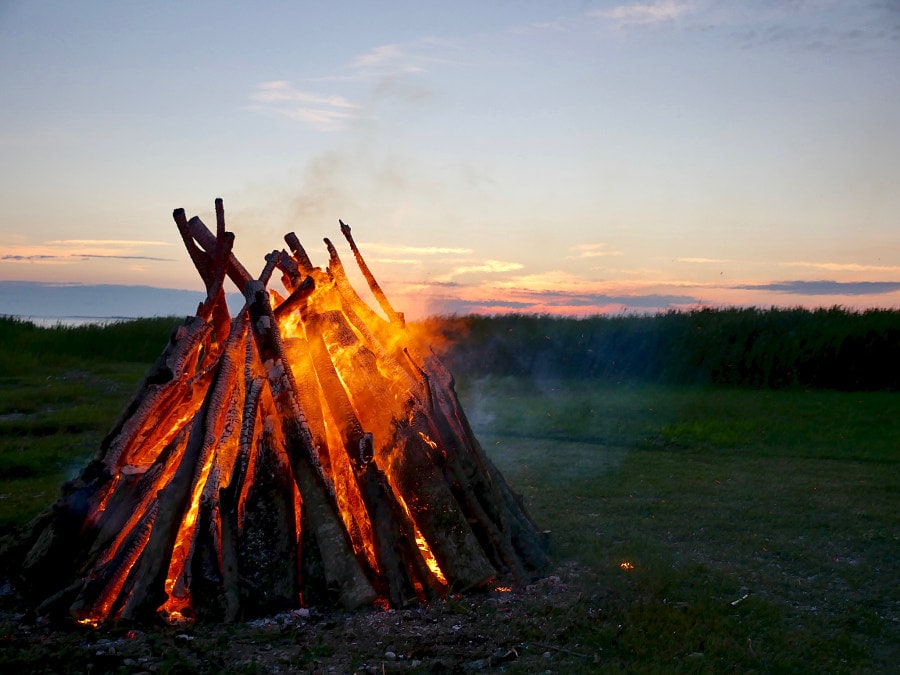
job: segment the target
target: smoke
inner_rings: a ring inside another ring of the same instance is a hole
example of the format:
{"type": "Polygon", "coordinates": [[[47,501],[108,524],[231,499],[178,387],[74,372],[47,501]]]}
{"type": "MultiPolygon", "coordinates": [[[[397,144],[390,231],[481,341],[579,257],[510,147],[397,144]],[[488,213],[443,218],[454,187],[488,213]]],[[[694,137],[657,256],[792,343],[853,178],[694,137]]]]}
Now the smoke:
{"type": "Polygon", "coordinates": [[[350,214],[338,213],[345,210],[356,211],[356,206],[347,179],[352,173],[353,168],[347,156],[336,150],[316,157],[308,163],[296,195],[291,201],[291,219],[305,227],[313,226],[322,229],[325,224],[335,223],[338,218],[346,217],[350,214]]]}
{"type": "Polygon", "coordinates": [[[441,114],[440,97],[430,82],[431,71],[449,62],[441,55],[453,46],[429,37],[403,43],[377,45],[351,59],[342,69],[316,77],[307,77],[296,83],[282,79],[259,83],[250,95],[250,110],[292,121],[300,129],[316,131],[316,141],[334,139],[332,145],[300,163],[297,171],[275,188],[266,187],[263,201],[277,197],[282,203],[272,211],[281,211],[303,242],[303,232],[329,232],[339,218],[347,222],[357,220],[368,227],[395,229],[409,219],[417,208],[434,209],[454,204],[443,186],[447,176],[437,176],[433,168],[427,168],[427,154],[411,136],[411,129],[419,129],[435,113],[441,114]],[[328,128],[323,128],[318,118],[328,116],[328,128]]]}

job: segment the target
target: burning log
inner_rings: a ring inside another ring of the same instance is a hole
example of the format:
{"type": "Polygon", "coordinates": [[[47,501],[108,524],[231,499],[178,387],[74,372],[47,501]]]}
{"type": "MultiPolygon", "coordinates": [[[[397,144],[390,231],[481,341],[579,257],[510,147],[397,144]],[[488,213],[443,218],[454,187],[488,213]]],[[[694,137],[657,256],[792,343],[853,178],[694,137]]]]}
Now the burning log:
{"type": "Polygon", "coordinates": [[[230,621],[310,603],[357,607],[379,601],[396,607],[479,586],[507,573],[521,582],[547,562],[540,533],[475,438],[456,395],[452,377],[433,353],[422,358],[401,314],[393,309],[343,222],[340,228],[386,319],[366,304],[353,289],[334,246],[326,239],[329,267],[315,268],[293,232],[284,237],[291,251],[274,251],[256,280],[235,256],[221,201],[216,199],[216,233],[178,209],[172,214],[188,253],[206,287],[208,296],[178,330],[80,476],[64,486],[61,498],[34,521],[5,557],[13,562],[13,582],[35,612],[94,625],[112,620],[230,621]],[[225,303],[223,286],[226,275],[244,295],[245,305],[233,319],[225,303]],[[266,287],[277,268],[287,296],[266,287]]]}

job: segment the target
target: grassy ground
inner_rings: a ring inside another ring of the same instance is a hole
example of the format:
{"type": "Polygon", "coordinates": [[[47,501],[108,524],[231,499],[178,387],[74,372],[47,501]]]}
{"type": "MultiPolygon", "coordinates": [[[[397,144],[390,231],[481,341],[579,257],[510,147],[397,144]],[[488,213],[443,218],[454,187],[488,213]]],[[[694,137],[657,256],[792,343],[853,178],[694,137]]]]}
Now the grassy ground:
{"type": "Polygon", "coordinates": [[[64,480],[74,477],[94,452],[119,412],[134,394],[140,378],[165,346],[172,328],[181,322],[176,318],[145,319],[106,325],[44,328],[11,317],[0,317],[0,483],[0,534],[24,523],[55,499],[64,480]]]}
{"type": "Polygon", "coordinates": [[[114,418],[134,393],[138,381],[146,370],[146,364],[111,363],[106,365],[88,364],[80,368],[43,368],[30,375],[0,377],[0,534],[26,522],[57,497],[62,482],[75,476],[98,447],[114,418]]]}
{"type": "Polygon", "coordinates": [[[579,382],[526,383],[520,380],[485,380],[463,387],[463,397],[481,439],[509,480],[524,492],[534,518],[553,531],[557,560],[578,562],[591,570],[590,592],[579,612],[558,618],[573,649],[600,651],[606,669],[775,672],[848,672],[892,670],[900,658],[898,541],[900,537],[899,402],[898,394],[675,388],[636,386],[592,387],[579,382]]]}

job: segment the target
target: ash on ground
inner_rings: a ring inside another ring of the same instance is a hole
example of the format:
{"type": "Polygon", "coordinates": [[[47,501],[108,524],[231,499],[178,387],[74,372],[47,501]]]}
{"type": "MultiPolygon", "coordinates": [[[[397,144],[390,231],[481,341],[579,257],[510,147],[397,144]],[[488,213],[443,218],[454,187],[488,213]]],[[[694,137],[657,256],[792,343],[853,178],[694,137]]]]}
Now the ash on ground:
{"type": "Polygon", "coordinates": [[[571,566],[520,589],[497,583],[490,588],[409,609],[323,613],[315,608],[303,608],[237,624],[150,628],[143,626],[106,628],[98,630],[66,628],[28,623],[23,616],[6,611],[0,619],[0,666],[21,672],[44,673],[378,673],[399,672],[450,673],[515,671],[540,673],[590,670],[601,662],[600,655],[566,640],[574,615],[601,610],[602,598],[585,596],[581,589],[584,570],[571,566]]]}

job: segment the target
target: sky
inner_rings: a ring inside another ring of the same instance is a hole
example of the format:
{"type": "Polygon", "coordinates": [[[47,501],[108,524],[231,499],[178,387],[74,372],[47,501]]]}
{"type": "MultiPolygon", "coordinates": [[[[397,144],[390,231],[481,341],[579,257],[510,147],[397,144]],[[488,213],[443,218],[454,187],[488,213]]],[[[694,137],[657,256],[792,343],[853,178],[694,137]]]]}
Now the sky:
{"type": "Polygon", "coordinates": [[[408,314],[521,312],[584,315],[720,306],[900,307],[900,0],[668,0],[437,2],[83,2],[0,0],[0,280],[58,285],[121,285],[203,290],[170,215],[179,206],[214,228],[213,199],[223,197],[228,228],[236,234],[235,253],[249,271],[261,272],[266,252],[283,247],[283,233],[295,231],[316,265],[328,263],[322,237],[332,238],[349,268],[353,260],[338,230],[338,218],[351,225],[355,239],[394,305],[408,314]]]}

